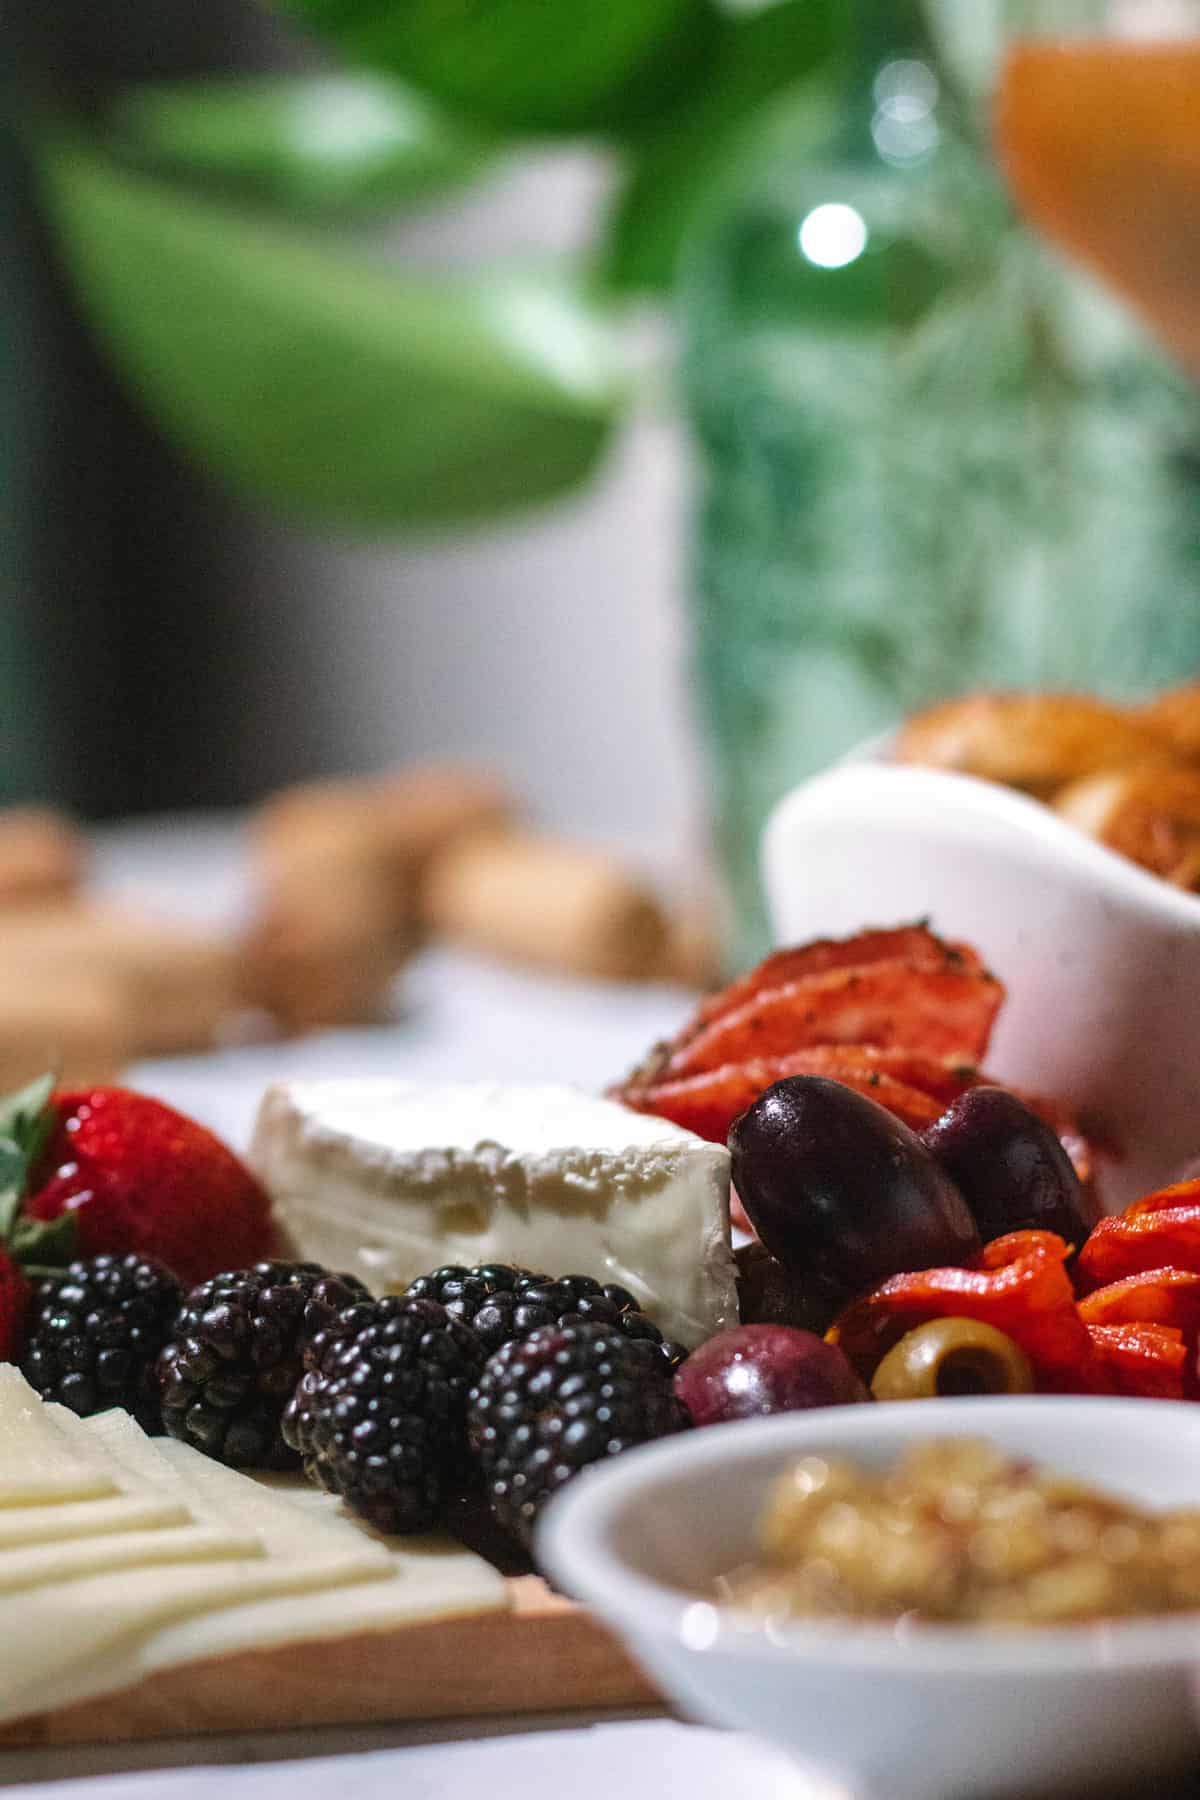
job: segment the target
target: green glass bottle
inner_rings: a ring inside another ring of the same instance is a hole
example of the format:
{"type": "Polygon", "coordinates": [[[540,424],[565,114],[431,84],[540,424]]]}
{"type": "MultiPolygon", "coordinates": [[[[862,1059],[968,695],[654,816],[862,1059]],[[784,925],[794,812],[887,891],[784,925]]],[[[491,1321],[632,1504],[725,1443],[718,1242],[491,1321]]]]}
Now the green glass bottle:
{"type": "MultiPolygon", "coordinates": [[[[730,961],[747,962],[766,942],[757,871],[759,832],[771,807],[793,784],[919,704],[979,686],[1069,686],[1131,696],[1200,671],[1200,396],[1117,303],[1039,244],[1015,217],[987,149],[986,111],[955,89],[916,0],[862,0],[852,70],[836,103],[802,92],[765,125],[756,152],[688,258],[682,298],[684,397],[700,465],[692,559],[692,645],[698,705],[709,757],[712,826],[731,901],[730,961]]],[[[886,896],[863,896],[863,923],[887,913],[886,896]]],[[[1020,29],[1055,8],[1023,0],[1020,29]]]]}

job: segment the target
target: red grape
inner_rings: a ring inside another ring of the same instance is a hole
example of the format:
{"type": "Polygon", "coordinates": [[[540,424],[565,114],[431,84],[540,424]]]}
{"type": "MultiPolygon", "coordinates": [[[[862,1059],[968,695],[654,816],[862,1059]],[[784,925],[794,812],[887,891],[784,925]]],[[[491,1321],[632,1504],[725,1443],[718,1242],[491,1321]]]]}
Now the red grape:
{"type": "Polygon", "coordinates": [[[675,1393],[695,1424],[700,1426],[796,1410],[866,1401],[867,1392],[842,1351],[811,1332],[780,1325],[744,1325],[725,1330],[693,1352],[675,1373],[675,1393]]]}

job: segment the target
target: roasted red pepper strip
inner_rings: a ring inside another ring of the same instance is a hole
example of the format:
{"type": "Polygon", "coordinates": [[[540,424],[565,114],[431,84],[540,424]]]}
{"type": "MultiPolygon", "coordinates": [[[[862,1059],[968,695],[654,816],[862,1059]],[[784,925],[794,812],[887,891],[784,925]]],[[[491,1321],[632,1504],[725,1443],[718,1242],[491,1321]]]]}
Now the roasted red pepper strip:
{"type": "Polygon", "coordinates": [[[1176,1268],[1158,1268],[1127,1277],[1097,1289],[1079,1302],[1078,1311],[1085,1324],[1106,1326],[1130,1323],[1164,1325],[1180,1330],[1187,1341],[1193,1341],[1200,1332],[1200,1274],[1176,1268]]]}
{"type": "MultiPolygon", "coordinates": [[[[1200,1274],[1173,1268],[1144,1271],[1099,1288],[1078,1303],[1079,1315],[1087,1327],[1122,1328],[1128,1325],[1166,1327],[1180,1336],[1188,1354],[1182,1379],[1183,1394],[1190,1398],[1200,1397],[1200,1377],[1197,1370],[1197,1348],[1200,1337],[1200,1274]]],[[[1095,1340],[1103,1353],[1103,1340],[1095,1340]]],[[[1111,1372],[1115,1365],[1106,1357],[1111,1372]]],[[[1129,1391],[1118,1384],[1118,1392],[1129,1391]]]]}
{"type": "Polygon", "coordinates": [[[1104,1366],[1111,1391],[1126,1396],[1180,1400],[1184,1398],[1185,1370],[1188,1353],[1180,1330],[1169,1326],[1149,1323],[1125,1323],[1109,1325],[1091,1325],[1088,1329],[1094,1347],[1104,1366]]]}
{"type": "Polygon", "coordinates": [[[1123,1217],[1133,1217],[1191,1206],[1200,1206],[1200,1178],[1173,1184],[1158,1190],[1132,1203],[1125,1210],[1123,1217]]]}
{"type": "Polygon", "coordinates": [[[946,1267],[896,1275],[843,1311],[829,1335],[868,1378],[887,1350],[908,1331],[934,1317],[965,1317],[988,1323],[1010,1336],[1025,1352],[1034,1368],[1040,1392],[1108,1392],[1103,1367],[1076,1309],[1074,1292],[1064,1265],[1070,1250],[1062,1238],[1048,1232],[1020,1231],[991,1242],[967,1268],[946,1267]]]}
{"type": "Polygon", "coordinates": [[[1136,1274],[1167,1267],[1200,1274],[1200,1182],[1187,1182],[1168,1188],[1135,1203],[1121,1215],[1101,1220],[1093,1229],[1081,1251],[1076,1266],[1076,1280],[1083,1293],[1136,1274]]]}

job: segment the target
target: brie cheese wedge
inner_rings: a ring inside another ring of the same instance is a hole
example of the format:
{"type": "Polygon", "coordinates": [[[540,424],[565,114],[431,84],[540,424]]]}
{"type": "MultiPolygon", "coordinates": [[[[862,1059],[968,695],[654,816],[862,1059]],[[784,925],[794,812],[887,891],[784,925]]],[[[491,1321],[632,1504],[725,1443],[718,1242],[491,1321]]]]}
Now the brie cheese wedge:
{"type": "Polygon", "coordinates": [[[357,1274],[375,1292],[402,1291],[412,1279],[447,1263],[509,1262],[551,1275],[584,1274],[628,1288],[668,1337],[691,1346],[738,1320],[729,1219],[729,1157],[727,1151],[667,1122],[567,1087],[476,1084],[433,1086],[390,1080],[333,1080],[276,1084],[263,1096],[249,1159],[273,1197],[279,1221],[302,1256],[357,1274]]]}

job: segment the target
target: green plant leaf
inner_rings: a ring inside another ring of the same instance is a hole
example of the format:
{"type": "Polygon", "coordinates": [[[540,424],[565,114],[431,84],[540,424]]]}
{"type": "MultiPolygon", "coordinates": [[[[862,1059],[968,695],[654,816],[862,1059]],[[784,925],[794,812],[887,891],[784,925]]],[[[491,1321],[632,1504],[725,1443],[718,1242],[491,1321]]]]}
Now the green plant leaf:
{"type": "Polygon", "coordinates": [[[683,90],[705,78],[714,18],[707,0],[443,0],[283,0],[286,4],[354,60],[399,74],[452,107],[493,126],[518,131],[604,130],[657,112],[683,90]]]}
{"type": "Polygon", "coordinates": [[[548,276],[422,277],[121,166],[76,137],[44,142],[40,162],[48,212],[85,311],[124,376],[167,433],[198,462],[244,494],[319,524],[376,530],[473,519],[562,493],[593,467],[625,398],[616,349],[602,322],[564,282],[548,276]]]}
{"type": "Polygon", "coordinates": [[[611,214],[602,273],[616,289],[662,291],[672,283],[681,247],[713,191],[727,178],[741,138],[760,116],[764,105],[823,65],[844,42],[843,0],[785,0],[755,12],[723,18],[713,78],[689,101],[677,107],[652,128],[631,138],[632,167],[611,214]]]}
{"type": "Polygon", "coordinates": [[[378,206],[416,199],[474,177],[488,153],[486,140],[404,85],[378,76],[343,76],[243,78],[141,86],[123,95],[112,110],[111,122],[125,147],[151,165],[201,178],[299,210],[378,206]]]}

